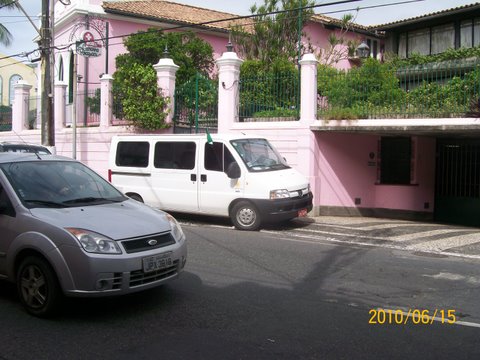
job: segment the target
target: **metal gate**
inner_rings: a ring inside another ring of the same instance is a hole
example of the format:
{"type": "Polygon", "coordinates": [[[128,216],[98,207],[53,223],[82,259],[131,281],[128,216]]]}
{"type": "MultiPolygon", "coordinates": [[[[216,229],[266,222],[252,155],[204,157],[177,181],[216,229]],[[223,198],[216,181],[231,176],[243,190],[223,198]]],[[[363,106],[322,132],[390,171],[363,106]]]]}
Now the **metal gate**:
{"type": "Polygon", "coordinates": [[[472,139],[437,139],[436,193],[435,200],[435,220],[443,222],[474,226],[480,226],[480,140],[472,139]]]}
{"type": "Polygon", "coordinates": [[[218,81],[216,81],[197,73],[195,77],[189,81],[177,87],[175,91],[174,102],[174,114],[173,118],[174,124],[174,133],[204,133],[207,129],[212,133],[217,132],[218,118],[218,81]]]}

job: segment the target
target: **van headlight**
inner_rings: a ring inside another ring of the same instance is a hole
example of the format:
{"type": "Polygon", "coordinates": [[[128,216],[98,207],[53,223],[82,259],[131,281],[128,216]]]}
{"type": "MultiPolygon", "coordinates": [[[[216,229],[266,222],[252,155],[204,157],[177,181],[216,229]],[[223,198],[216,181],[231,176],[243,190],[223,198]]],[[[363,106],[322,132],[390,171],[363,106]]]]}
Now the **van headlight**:
{"type": "Polygon", "coordinates": [[[121,251],[118,245],[115,241],[104,236],[100,234],[90,231],[82,229],[72,228],[66,228],[67,231],[74,236],[75,236],[85,251],[90,253],[109,254],[121,254],[121,251]]]}
{"type": "Polygon", "coordinates": [[[181,227],[174,217],[166,212],[166,217],[170,224],[172,234],[177,242],[181,242],[185,240],[185,236],[181,227]]]}
{"type": "Polygon", "coordinates": [[[290,198],[290,194],[288,190],[284,189],[279,189],[277,190],[271,190],[270,193],[270,199],[275,199],[290,198]]]}

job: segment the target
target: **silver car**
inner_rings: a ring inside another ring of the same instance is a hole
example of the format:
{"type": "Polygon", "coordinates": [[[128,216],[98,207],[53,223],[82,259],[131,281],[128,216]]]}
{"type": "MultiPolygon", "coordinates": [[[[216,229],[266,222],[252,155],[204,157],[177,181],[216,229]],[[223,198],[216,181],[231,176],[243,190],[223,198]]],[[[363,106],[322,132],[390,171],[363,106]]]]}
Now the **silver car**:
{"type": "Polygon", "coordinates": [[[78,161],[53,155],[0,153],[0,278],[16,283],[20,300],[28,312],[37,316],[47,316],[56,311],[63,296],[101,296],[125,294],[154,287],[176,278],[185,266],[187,255],[185,236],[180,226],[172,216],[124,196],[106,180],[78,161]]]}

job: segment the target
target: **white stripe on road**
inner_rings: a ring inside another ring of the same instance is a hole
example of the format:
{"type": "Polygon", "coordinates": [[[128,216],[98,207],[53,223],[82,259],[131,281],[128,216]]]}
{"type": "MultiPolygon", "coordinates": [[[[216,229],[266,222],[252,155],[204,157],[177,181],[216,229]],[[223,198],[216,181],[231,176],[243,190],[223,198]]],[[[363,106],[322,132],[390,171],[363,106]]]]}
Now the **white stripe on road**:
{"type": "MultiPolygon", "coordinates": [[[[290,231],[267,230],[263,229],[259,232],[275,235],[277,239],[286,241],[310,243],[317,243],[321,241],[340,244],[346,244],[362,246],[387,248],[392,249],[406,251],[416,251],[433,254],[472,259],[480,259],[480,255],[470,254],[465,254],[447,251],[448,249],[456,246],[450,246],[443,248],[436,248],[427,246],[428,242],[421,243],[407,246],[402,245],[402,241],[398,241],[392,242],[390,238],[361,235],[357,235],[317,230],[305,229],[295,229],[295,232],[290,231]],[[375,240],[384,241],[390,243],[380,243],[361,241],[355,239],[375,240]],[[353,241],[347,238],[353,238],[353,241]],[[293,238],[285,238],[289,236],[293,238]]],[[[203,226],[227,229],[233,230],[234,228],[230,226],[203,224],[198,224],[181,222],[181,225],[187,225],[195,227],[203,226]]],[[[470,242],[469,245],[480,241],[480,235],[478,240],[470,242]]],[[[452,241],[451,238],[446,240],[436,240],[439,241],[452,241]]],[[[471,236],[477,236],[475,233],[471,236]]],[[[459,246],[464,245],[461,242],[459,246]]]]}

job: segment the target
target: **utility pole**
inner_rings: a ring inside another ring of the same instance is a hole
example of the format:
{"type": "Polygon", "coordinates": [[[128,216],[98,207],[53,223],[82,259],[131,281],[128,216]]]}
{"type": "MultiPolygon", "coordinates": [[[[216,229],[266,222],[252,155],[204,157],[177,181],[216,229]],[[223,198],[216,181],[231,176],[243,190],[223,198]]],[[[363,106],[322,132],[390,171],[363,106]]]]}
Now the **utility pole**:
{"type": "Polygon", "coordinates": [[[41,140],[43,145],[48,146],[55,146],[55,141],[54,117],[53,108],[54,110],[53,101],[52,70],[53,60],[52,62],[53,54],[52,40],[53,26],[53,3],[50,9],[50,0],[42,0],[42,23],[40,31],[41,41],[40,39],[41,62],[41,81],[42,85],[41,98],[41,140]]]}

